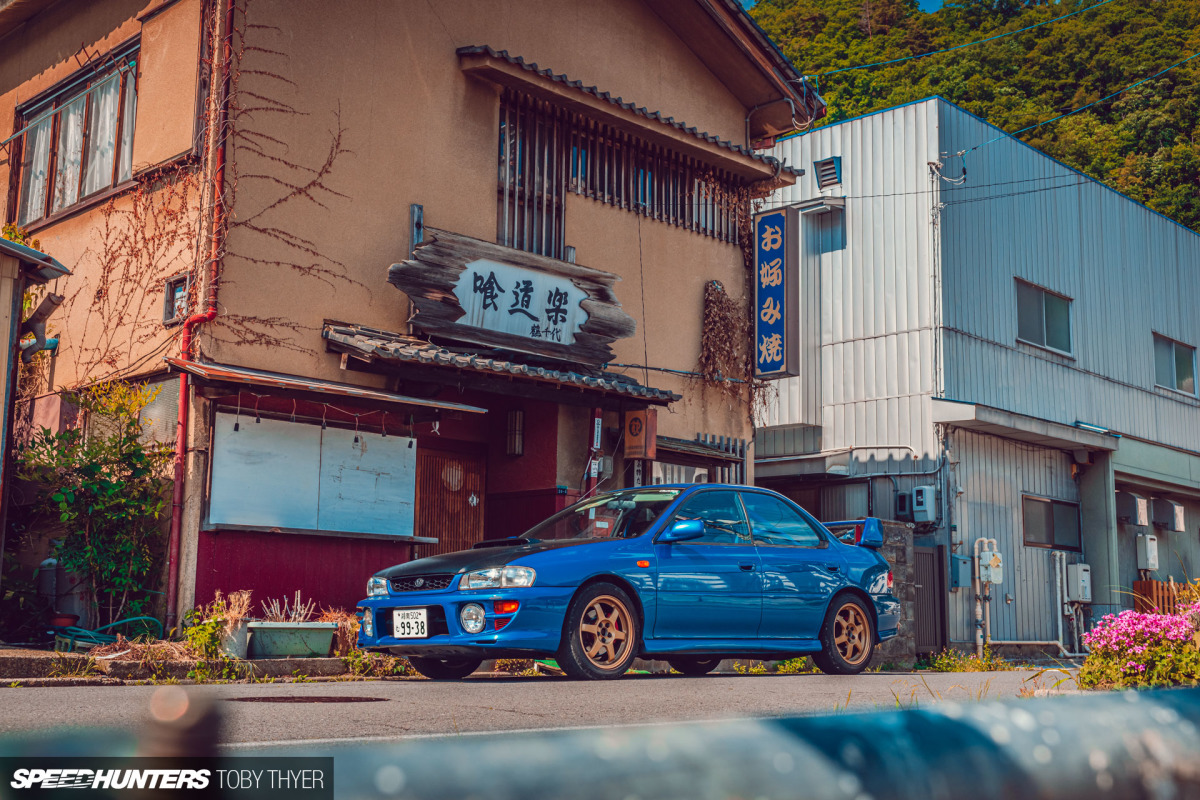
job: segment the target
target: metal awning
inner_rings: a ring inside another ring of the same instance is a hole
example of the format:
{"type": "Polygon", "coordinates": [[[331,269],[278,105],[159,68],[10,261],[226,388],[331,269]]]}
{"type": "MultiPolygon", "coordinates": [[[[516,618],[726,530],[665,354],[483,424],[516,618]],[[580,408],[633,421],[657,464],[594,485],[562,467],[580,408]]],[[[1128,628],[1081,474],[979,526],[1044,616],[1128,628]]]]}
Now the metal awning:
{"type": "Polygon", "coordinates": [[[660,454],[666,452],[675,454],[734,463],[739,463],[743,461],[743,456],[723,450],[716,446],[698,441],[692,441],[670,437],[656,436],[656,447],[660,454]]]}
{"type": "Polygon", "coordinates": [[[933,402],[933,422],[995,435],[1032,444],[1069,451],[1082,450],[1116,451],[1119,447],[1120,436],[1073,425],[1054,422],[973,403],[935,398],[933,402]]]}
{"type": "Polygon", "coordinates": [[[50,256],[32,248],[0,237],[0,253],[11,256],[19,261],[29,271],[29,275],[35,282],[42,283],[71,274],[69,269],[50,256]]]}
{"type": "Polygon", "coordinates": [[[354,385],[308,378],[301,376],[263,371],[237,366],[184,360],[176,357],[167,357],[163,360],[174,369],[187,373],[207,382],[229,384],[239,384],[312,394],[345,397],[368,402],[423,407],[441,410],[474,413],[486,413],[486,409],[468,405],[408,396],[354,385]]]}

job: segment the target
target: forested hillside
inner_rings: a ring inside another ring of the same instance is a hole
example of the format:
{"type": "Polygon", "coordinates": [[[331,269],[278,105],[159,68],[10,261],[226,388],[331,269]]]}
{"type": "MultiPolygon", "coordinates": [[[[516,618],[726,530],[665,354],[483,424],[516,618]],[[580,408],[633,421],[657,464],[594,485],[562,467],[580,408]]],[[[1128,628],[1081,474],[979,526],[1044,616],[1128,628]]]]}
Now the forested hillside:
{"type": "MultiPolygon", "coordinates": [[[[749,11],[803,73],[816,76],[830,112],[823,124],[937,94],[1011,132],[1047,120],[1118,91],[1200,51],[1200,0],[1065,0],[1055,3],[1024,4],[1010,0],[958,0],[931,14],[918,10],[915,0],[761,0],[749,11]],[[837,69],[934,51],[1020,29],[1090,6],[1094,8],[1039,28],[959,50],[897,64],[823,75],[837,69]]],[[[1020,136],[1028,143],[1200,232],[1200,57],[1114,99],[1020,136]]]]}

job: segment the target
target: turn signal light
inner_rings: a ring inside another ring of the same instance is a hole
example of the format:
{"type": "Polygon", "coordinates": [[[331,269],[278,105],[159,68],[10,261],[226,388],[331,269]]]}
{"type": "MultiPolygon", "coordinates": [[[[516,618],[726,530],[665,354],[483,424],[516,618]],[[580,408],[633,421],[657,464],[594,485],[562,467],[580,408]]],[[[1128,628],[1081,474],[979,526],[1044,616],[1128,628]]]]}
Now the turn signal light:
{"type": "MultiPolygon", "coordinates": [[[[511,600],[499,600],[494,602],[494,613],[499,614],[511,614],[516,612],[519,607],[519,601],[511,600]]],[[[498,623],[497,628],[501,627],[498,623]]]]}
{"type": "Polygon", "coordinates": [[[638,567],[643,568],[647,568],[650,566],[650,562],[647,560],[638,560],[636,563],[638,567]]]}

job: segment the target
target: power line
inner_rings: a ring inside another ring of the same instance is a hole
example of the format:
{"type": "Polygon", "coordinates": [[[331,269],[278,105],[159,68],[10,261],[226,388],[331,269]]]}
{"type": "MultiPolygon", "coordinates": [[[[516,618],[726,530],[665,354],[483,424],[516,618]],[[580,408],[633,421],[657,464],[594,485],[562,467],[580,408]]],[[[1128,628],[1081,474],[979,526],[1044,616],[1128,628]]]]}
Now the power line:
{"type": "Polygon", "coordinates": [[[1051,119],[1028,126],[1012,133],[1002,133],[957,155],[965,155],[996,141],[1009,137],[1016,137],[1021,134],[1042,126],[1047,125],[1114,98],[1142,84],[1155,79],[1180,66],[1200,56],[1200,51],[1191,55],[1151,76],[1142,79],[1100,99],[1091,102],[1073,110],[1059,115],[1051,119]]]}
{"type": "MultiPolygon", "coordinates": [[[[1041,181],[1054,181],[1078,178],[1077,174],[1052,176],[1004,181],[966,186],[956,189],[941,189],[943,195],[980,189],[1041,181]]],[[[851,200],[880,199],[885,198],[927,195],[934,192],[927,189],[904,192],[899,192],[864,195],[846,195],[844,199],[851,200]]],[[[795,201],[778,200],[767,203],[762,207],[769,208],[788,205],[795,201]]],[[[1043,187],[1033,191],[1042,191],[1062,187],[1054,186],[1052,187],[1043,187]]],[[[1077,185],[1074,182],[1064,186],[1077,185]]]]}
{"type": "Polygon", "coordinates": [[[905,57],[855,66],[841,68],[817,74],[819,76],[831,75],[843,72],[899,63],[953,51],[996,40],[1024,32],[1109,4],[1116,0],[1104,0],[1100,2],[1055,18],[983,39],[927,53],[913,55],[905,57]]]}

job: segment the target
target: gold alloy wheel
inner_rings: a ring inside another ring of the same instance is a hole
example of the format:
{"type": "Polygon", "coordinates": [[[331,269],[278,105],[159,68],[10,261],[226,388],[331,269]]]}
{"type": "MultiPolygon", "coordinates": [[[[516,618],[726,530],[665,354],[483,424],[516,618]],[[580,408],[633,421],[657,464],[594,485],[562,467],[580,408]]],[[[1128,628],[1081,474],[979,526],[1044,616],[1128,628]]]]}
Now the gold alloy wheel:
{"type": "Polygon", "coordinates": [[[855,603],[846,603],[838,611],[834,619],[834,644],[843,660],[851,666],[857,666],[867,658],[869,651],[870,626],[861,608],[855,603]]]}
{"type": "Polygon", "coordinates": [[[592,600],[583,613],[579,628],[580,641],[584,654],[594,667],[603,670],[616,669],[623,661],[630,644],[629,634],[632,630],[631,615],[624,603],[611,595],[602,595],[592,600]]]}

